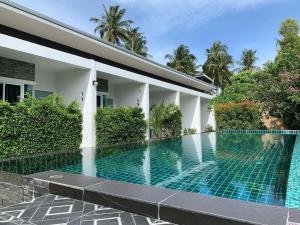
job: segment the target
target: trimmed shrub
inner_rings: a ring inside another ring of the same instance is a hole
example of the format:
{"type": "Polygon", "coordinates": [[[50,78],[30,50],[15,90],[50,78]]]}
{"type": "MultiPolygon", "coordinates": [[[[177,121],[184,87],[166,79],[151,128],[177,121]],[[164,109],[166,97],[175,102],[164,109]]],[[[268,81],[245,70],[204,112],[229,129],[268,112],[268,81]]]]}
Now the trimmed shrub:
{"type": "Polygon", "coordinates": [[[32,155],[37,154],[53,152],[68,151],[79,149],[82,139],[82,116],[77,104],[73,102],[66,106],[63,103],[63,99],[56,95],[51,95],[42,99],[36,99],[32,97],[28,97],[14,106],[11,105],[6,102],[0,102],[0,158],[8,158],[32,155]]]}
{"type": "Polygon", "coordinates": [[[141,142],[145,141],[146,126],[146,122],[144,119],[144,114],[141,108],[135,107],[121,107],[119,108],[98,108],[96,116],[96,133],[97,145],[100,146],[130,143],[141,142]]]}
{"type": "Polygon", "coordinates": [[[215,107],[215,116],[217,124],[217,128],[220,130],[225,129],[248,129],[246,130],[260,129],[261,127],[261,114],[257,105],[251,102],[242,102],[238,103],[232,103],[216,104],[215,107]]]}

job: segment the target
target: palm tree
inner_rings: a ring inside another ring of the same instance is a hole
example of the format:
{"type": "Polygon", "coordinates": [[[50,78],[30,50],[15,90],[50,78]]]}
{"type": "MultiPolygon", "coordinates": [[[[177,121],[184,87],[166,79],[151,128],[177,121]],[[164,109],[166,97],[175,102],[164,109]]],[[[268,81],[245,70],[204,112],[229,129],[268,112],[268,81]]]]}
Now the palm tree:
{"type": "Polygon", "coordinates": [[[145,57],[149,56],[148,54],[147,41],[145,36],[143,36],[143,34],[139,32],[139,28],[137,27],[133,29],[130,28],[128,32],[128,40],[126,40],[125,45],[126,48],[136,53],[145,57]]]}
{"type": "Polygon", "coordinates": [[[258,59],[258,57],[256,57],[256,52],[258,51],[249,49],[244,49],[241,56],[239,64],[241,65],[241,69],[239,70],[244,71],[256,69],[255,64],[258,59]]]}
{"type": "Polygon", "coordinates": [[[195,75],[197,72],[197,67],[198,69],[197,63],[196,65],[197,60],[196,56],[191,53],[188,47],[182,44],[174,50],[172,54],[167,54],[164,59],[168,59],[167,66],[172,68],[178,71],[191,75],[195,75]]]}
{"type": "Polygon", "coordinates": [[[233,61],[232,56],[228,54],[228,47],[217,40],[216,42],[214,42],[211,48],[206,50],[207,59],[203,66],[203,72],[214,80],[215,85],[222,89],[223,90],[227,83],[231,83],[229,78],[231,75],[229,68],[233,63],[233,61]]]}
{"type": "Polygon", "coordinates": [[[128,39],[128,30],[130,26],[133,22],[130,20],[123,20],[124,15],[125,17],[126,9],[120,9],[119,5],[110,6],[108,10],[107,9],[103,4],[104,10],[104,15],[103,15],[99,18],[94,17],[90,18],[90,21],[95,22],[97,25],[95,29],[94,28],[95,35],[98,31],[99,33],[101,38],[105,40],[114,44],[120,45],[128,39]]]}

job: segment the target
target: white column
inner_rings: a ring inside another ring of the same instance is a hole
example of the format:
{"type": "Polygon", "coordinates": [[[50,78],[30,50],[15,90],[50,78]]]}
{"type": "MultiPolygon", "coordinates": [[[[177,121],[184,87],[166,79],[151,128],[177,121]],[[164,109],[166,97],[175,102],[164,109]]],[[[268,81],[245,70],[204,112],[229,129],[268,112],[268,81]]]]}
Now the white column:
{"type": "Polygon", "coordinates": [[[201,100],[200,96],[197,96],[197,98],[195,102],[196,106],[195,104],[195,109],[193,121],[193,127],[196,128],[198,134],[199,133],[201,132],[201,100]]]}
{"type": "Polygon", "coordinates": [[[140,104],[142,109],[145,116],[145,120],[147,121],[146,140],[148,140],[150,138],[149,127],[149,106],[150,108],[149,101],[149,84],[147,83],[145,83],[141,89],[142,93],[141,104],[140,104]]]}
{"type": "Polygon", "coordinates": [[[86,89],[81,91],[81,96],[83,103],[82,108],[83,120],[82,141],[81,147],[95,147],[96,145],[96,126],[95,122],[96,106],[96,86],[93,85],[93,81],[96,80],[96,73],[95,64],[94,60],[90,60],[91,62],[91,68],[87,75],[86,84],[85,82],[86,88],[86,89]]]}
{"type": "Polygon", "coordinates": [[[175,100],[174,104],[180,107],[180,93],[178,90],[176,93],[175,100]]]}

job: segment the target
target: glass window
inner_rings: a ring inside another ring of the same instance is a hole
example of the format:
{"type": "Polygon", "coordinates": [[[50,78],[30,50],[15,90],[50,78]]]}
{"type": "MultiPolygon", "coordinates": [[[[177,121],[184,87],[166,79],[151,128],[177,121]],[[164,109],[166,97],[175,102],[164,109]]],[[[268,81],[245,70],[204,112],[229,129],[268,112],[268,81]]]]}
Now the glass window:
{"type": "Polygon", "coordinates": [[[101,97],[103,97],[98,95],[97,98],[97,107],[101,107],[101,97]]]}
{"type": "Polygon", "coordinates": [[[20,99],[21,90],[21,86],[20,85],[6,84],[5,85],[5,101],[9,102],[10,104],[15,105],[20,99]]]}
{"type": "Polygon", "coordinates": [[[33,93],[33,86],[31,85],[25,84],[24,87],[24,96],[25,98],[27,94],[31,95],[32,97],[33,93]]]}
{"type": "Polygon", "coordinates": [[[109,92],[108,88],[109,90],[108,84],[108,80],[102,79],[97,79],[98,84],[97,89],[97,91],[107,93],[109,92]]]}
{"type": "Polygon", "coordinates": [[[103,98],[103,107],[113,107],[113,103],[114,103],[112,98],[108,98],[108,97],[104,95],[103,98]]]}
{"type": "Polygon", "coordinates": [[[3,83],[0,83],[0,100],[3,100],[3,83]]]}

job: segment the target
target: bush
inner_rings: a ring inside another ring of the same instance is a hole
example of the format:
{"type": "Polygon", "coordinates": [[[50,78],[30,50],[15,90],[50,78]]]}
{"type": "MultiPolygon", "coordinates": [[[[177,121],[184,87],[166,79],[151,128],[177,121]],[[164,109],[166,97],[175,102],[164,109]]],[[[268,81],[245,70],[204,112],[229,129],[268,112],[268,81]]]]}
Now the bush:
{"type": "Polygon", "coordinates": [[[261,118],[261,114],[260,113],[259,108],[256,104],[249,102],[241,102],[239,103],[232,103],[216,104],[215,107],[215,115],[217,124],[217,128],[220,130],[225,129],[250,129],[248,130],[256,129],[260,129],[261,127],[260,122],[261,118]]]}
{"type": "Polygon", "coordinates": [[[179,137],[181,136],[182,122],[182,114],[180,108],[174,104],[172,104],[164,105],[163,103],[159,105],[154,107],[151,111],[150,116],[150,125],[154,130],[155,136],[159,138],[174,138],[179,137]]]}
{"type": "Polygon", "coordinates": [[[211,125],[207,125],[205,128],[204,133],[214,132],[214,130],[212,126],[211,125]]]}
{"type": "Polygon", "coordinates": [[[141,108],[133,107],[126,108],[123,107],[119,108],[98,108],[96,116],[96,137],[98,146],[104,146],[106,145],[121,144],[138,142],[142,142],[145,140],[146,126],[146,122],[144,119],[144,114],[141,108]]]}
{"type": "Polygon", "coordinates": [[[32,97],[28,97],[14,106],[10,105],[5,102],[0,101],[0,158],[7,158],[32,155],[37,154],[53,152],[75,150],[79,148],[82,140],[82,116],[77,104],[73,102],[67,106],[64,105],[61,97],[54,95],[52,95],[39,100],[32,97]]]}
{"type": "Polygon", "coordinates": [[[191,135],[196,133],[197,132],[196,128],[185,128],[183,133],[185,134],[183,135],[191,135]]]}

